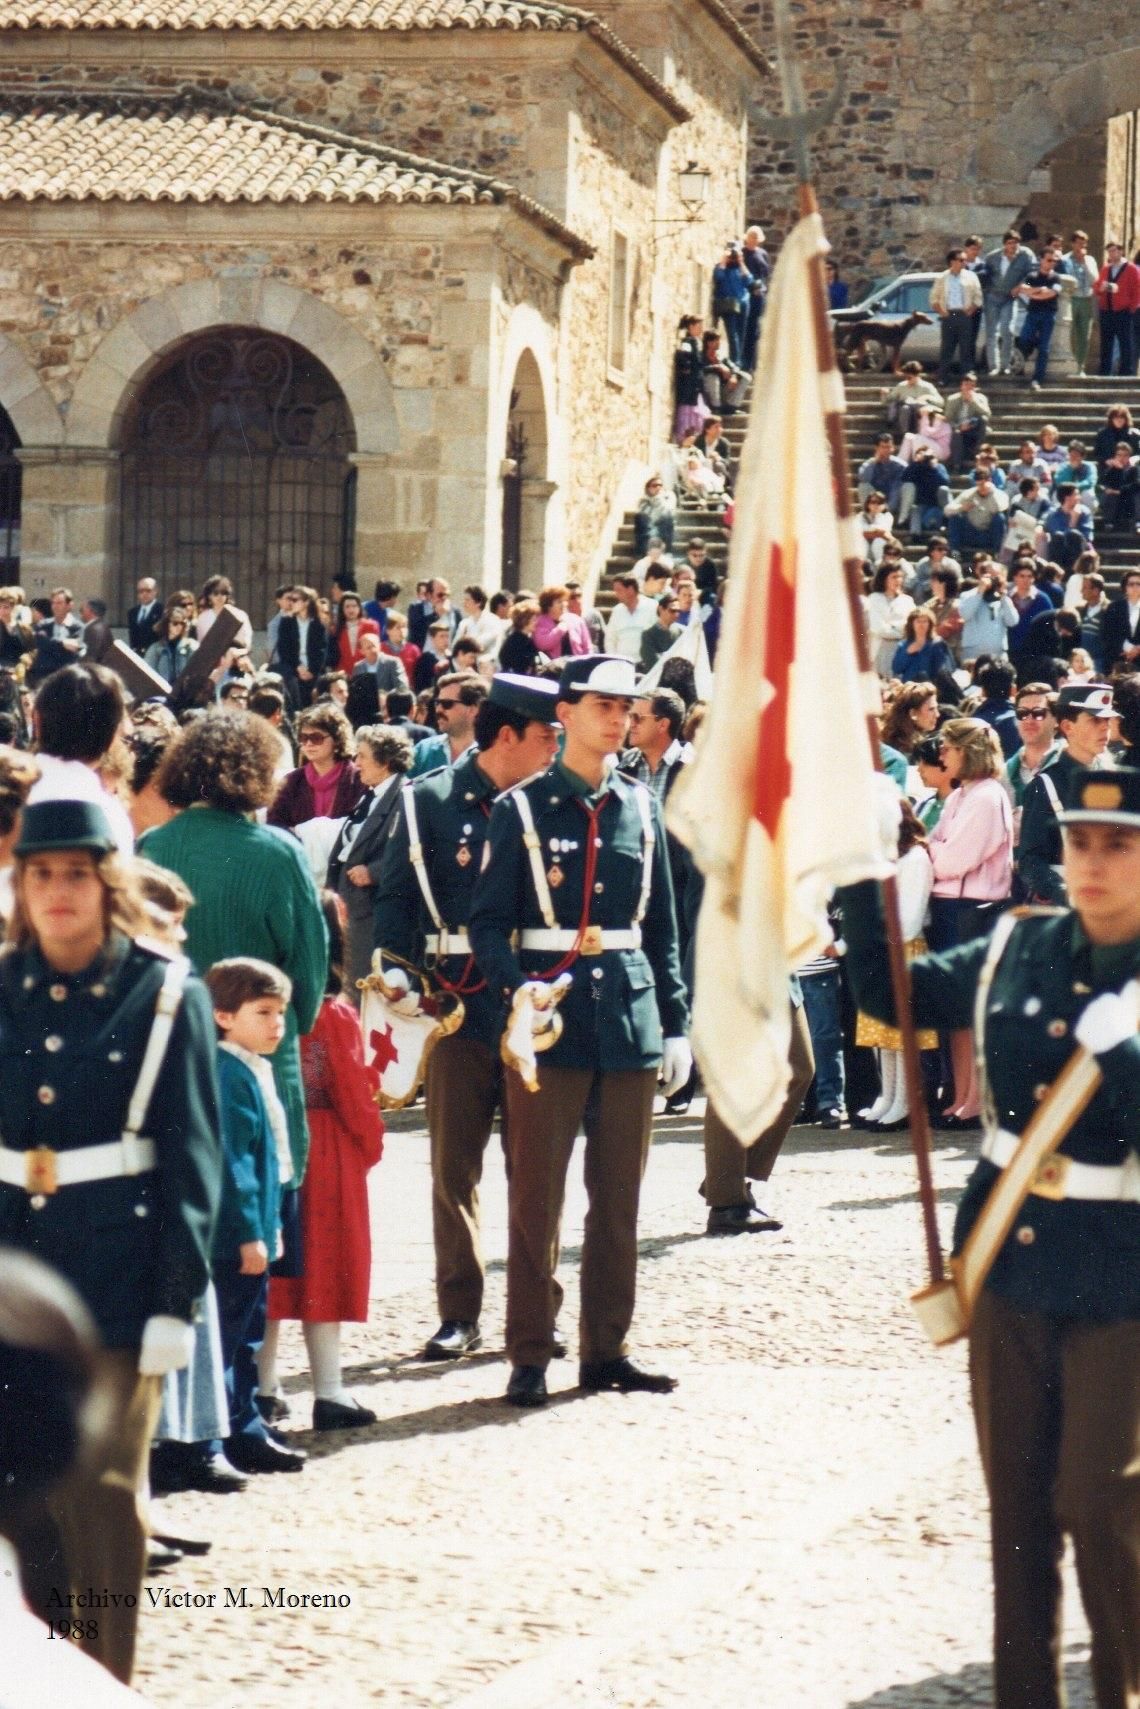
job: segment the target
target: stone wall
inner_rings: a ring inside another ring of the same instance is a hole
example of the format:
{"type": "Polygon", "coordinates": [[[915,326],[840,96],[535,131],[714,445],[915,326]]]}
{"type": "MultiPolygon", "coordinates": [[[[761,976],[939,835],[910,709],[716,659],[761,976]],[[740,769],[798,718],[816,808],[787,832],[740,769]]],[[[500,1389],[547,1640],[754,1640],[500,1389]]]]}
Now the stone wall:
{"type": "MultiPolygon", "coordinates": [[[[1090,130],[1101,134],[1089,170],[1096,173],[1106,124],[1114,115],[1133,109],[1140,72],[1140,15],[1132,0],[1105,0],[1097,6],[1042,7],[1033,0],[1007,0],[999,8],[986,0],[899,0],[889,8],[874,0],[799,0],[794,19],[809,97],[826,95],[840,66],[848,91],[839,116],[814,147],[814,176],[827,228],[843,270],[855,282],[936,260],[948,243],[975,229],[989,237],[1027,212],[1031,172],[1072,138],[1090,130]]],[[[750,214],[780,235],[796,217],[791,163],[786,153],[756,131],[750,154],[750,214]]],[[[765,50],[774,51],[769,0],[728,0],[765,50]]]]}
{"type": "Polygon", "coordinates": [[[1127,255],[1133,258],[1140,241],[1140,112],[1131,112],[1114,119],[1109,123],[1106,171],[1107,181],[1105,220],[1107,232],[1125,245],[1127,255]]]}

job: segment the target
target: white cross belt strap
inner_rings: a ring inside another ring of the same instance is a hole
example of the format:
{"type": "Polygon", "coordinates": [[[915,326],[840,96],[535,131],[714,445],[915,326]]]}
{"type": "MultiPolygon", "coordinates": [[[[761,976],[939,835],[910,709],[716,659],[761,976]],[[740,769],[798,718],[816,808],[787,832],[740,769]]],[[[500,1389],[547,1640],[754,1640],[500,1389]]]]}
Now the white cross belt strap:
{"type": "Polygon", "coordinates": [[[118,1140],[62,1152],[39,1147],[24,1152],[0,1146],[0,1182],[23,1190],[32,1195],[48,1195],[62,1187],[152,1171],[156,1165],[156,1149],[152,1140],[135,1139],[134,1152],[137,1168],[124,1169],[122,1142],[118,1140]]]}
{"type": "MultiPolygon", "coordinates": [[[[642,947],[642,934],[639,925],[625,930],[606,929],[591,925],[581,936],[580,953],[584,956],[592,956],[607,950],[636,950],[642,947]]],[[[540,952],[563,953],[573,949],[579,944],[579,933],[572,929],[536,929],[524,929],[520,937],[520,949],[540,952]]]]}
{"type": "Polygon", "coordinates": [[[541,841],[537,834],[532,809],[524,790],[519,789],[513,795],[523,826],[523,842],[528,852],[532,879],[540,912],[548,928],[557,929],[557,919],[542,858],[541,841]]]}
{"type": "Polygon", "coordinates": [[[409,855],[422,896],[429,915],[438,932],[445,931],[444,923],[433,896],[426,868],[420,836],[414,798],[414,787],[407,783],[401,790],[401,798],[409,836],[409,855]]]}
{"type": "MultiPolygon", "coordinates": [[[[546,872],[543,865],[541,840],[537,833],[530,801],[523,790],[519,789],[513,795],[523,826],[523,841],[528,853],[532,877],[539,909],[547,928],[556,931],[558,924],[546,872]]],[[[655,840],[650,793],[643,785],[635,784],[633,790],[642,827],[642,878],[638,903],[633,924],[638,927],[645,915],[651,894],[655,840]]],[[[566,934],[570,941],[561,947],[571,949],[576,933],[566,934]]]]}
{"type": "Polygon", "coordinates": [[[0,1144],[0,1182],[22,1188],[33,1196],[49,1196],[61,1187],[105,1179],[135,1175],[153,1170],[157,1162],[155,1142],[140,1137],[191,969],[188,959],[179,956],[168,963],[157,998],[155,1013],[120,1140],[58,1153],[44,1146],[21,1152],[0,1144]]]}
{"type": "MultiPolygon", "coordinates": [[[[1085,1164],[1054,1151],[1040,1164],[1030,1190],[1030,1194],[1055,1200],[1066,1199],[1118,1202],[1140,1202],[1140,1158],[1133,1152],[1122,1166],[1106,1166],[1085,1164]]],[[[1019,1136],[1007,1130],[998,1129],[986,1135],[981,1148],[981,1155],[1002,1170],[1014,1159],[1021,1141],[1019,1136]]]]}

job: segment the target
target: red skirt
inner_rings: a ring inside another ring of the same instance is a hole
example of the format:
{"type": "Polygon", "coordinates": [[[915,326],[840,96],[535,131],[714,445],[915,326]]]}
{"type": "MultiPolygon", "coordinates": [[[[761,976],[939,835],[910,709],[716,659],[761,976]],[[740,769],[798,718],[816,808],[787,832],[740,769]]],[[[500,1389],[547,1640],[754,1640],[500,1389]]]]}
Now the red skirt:
{"type": "Polygon", "coordinates": [[[371,1248],[367,1184],[368,1167],[358,1145],[343,1128],[334,1109],[320,1108],[307,1111],[311,1142],[308,1165],[300,1193],[300,1211],[303,1275],[293,1278],[270,1277],[268,1315],[271,1320],[298,1319],[314,1322],[363,1322],[367,1320],[371,1262],[371,1248]]]}

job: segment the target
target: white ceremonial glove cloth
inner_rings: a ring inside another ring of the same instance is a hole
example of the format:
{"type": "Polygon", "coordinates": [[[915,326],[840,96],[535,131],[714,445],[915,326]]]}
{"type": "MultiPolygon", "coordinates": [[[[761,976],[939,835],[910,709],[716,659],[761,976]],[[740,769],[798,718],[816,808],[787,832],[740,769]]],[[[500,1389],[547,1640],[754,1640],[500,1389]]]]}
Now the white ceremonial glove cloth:
{"type": "Polygon", "coordinates": [[[686,1085],[693,1067],[693,1054],[688,1040],[683,1036],[664,1039],[661,1075],[663,1094],[668,1097],[679,1091],[686,1085]]]}
{"type": "Polygon", "coordinates": [[[419,992],[412,989],[407,973],[402,968],[395,967],[381,971],[380,975],[388,989],[399,993],[396,997],[388,1000],[389,1006],[394,1013],[406,1017],[414,1016],[420,1013],[421,1000],[419,992]]]}
{"type": "Polygon", "coordinates": [[[529,998],[533,1010],[531,1024],[533,1033],[538,1034],[548,1030],[553,1022],[553,1015],[557,1005],[555,993],[556,989],[560,992],[572,982],[569,975],[562,975],[558,981],[552,982],[533,980],[524,982],[516,991],[514,1001],[517,1006],[520,998],[529,998]]]}
{"type": "Polygon", "coordinates": [[[139,1374],[162,1376],[185,1367],[190,1363],[194,1345],[194,1330],[192,1325],[179,1318],[167,1315],[154,1315],[147,1320],[144,1327],[138,1366],[139,1374]]]}
{"type": "Polygon", "coordinates": [[[1085,1009],[1077,1021],[1074,1031],[1076,1041],[1094,1056],[1104,1054],[1137,1034],[1137,999],[1140,994],[1140,989],[1135,982],[1130,982],[1121,993],[1106,993],[1094,999],[1085,1009]]]}

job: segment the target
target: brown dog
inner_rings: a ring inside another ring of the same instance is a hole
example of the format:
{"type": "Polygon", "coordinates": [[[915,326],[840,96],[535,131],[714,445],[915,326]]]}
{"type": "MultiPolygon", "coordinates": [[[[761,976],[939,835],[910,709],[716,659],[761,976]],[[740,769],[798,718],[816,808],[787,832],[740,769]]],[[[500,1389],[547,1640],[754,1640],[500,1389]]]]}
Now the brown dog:
{"type": "Polygon", "coordinates": [[[917,326],[934,324],[933,317],[916,310],[898,322],[887,322],[872,318],[858,322],[852,326],[837,326],[835,330],[839,346],[840,364],[844,371],[867,367],[868,345],[875,344],[882,348],[884,359],[879,365],[879,371],[885,371],[888,365],[885,359],[889,355],[889,371],[895,374],[899,373],[902,346],[910,333],[917,326]]]}

